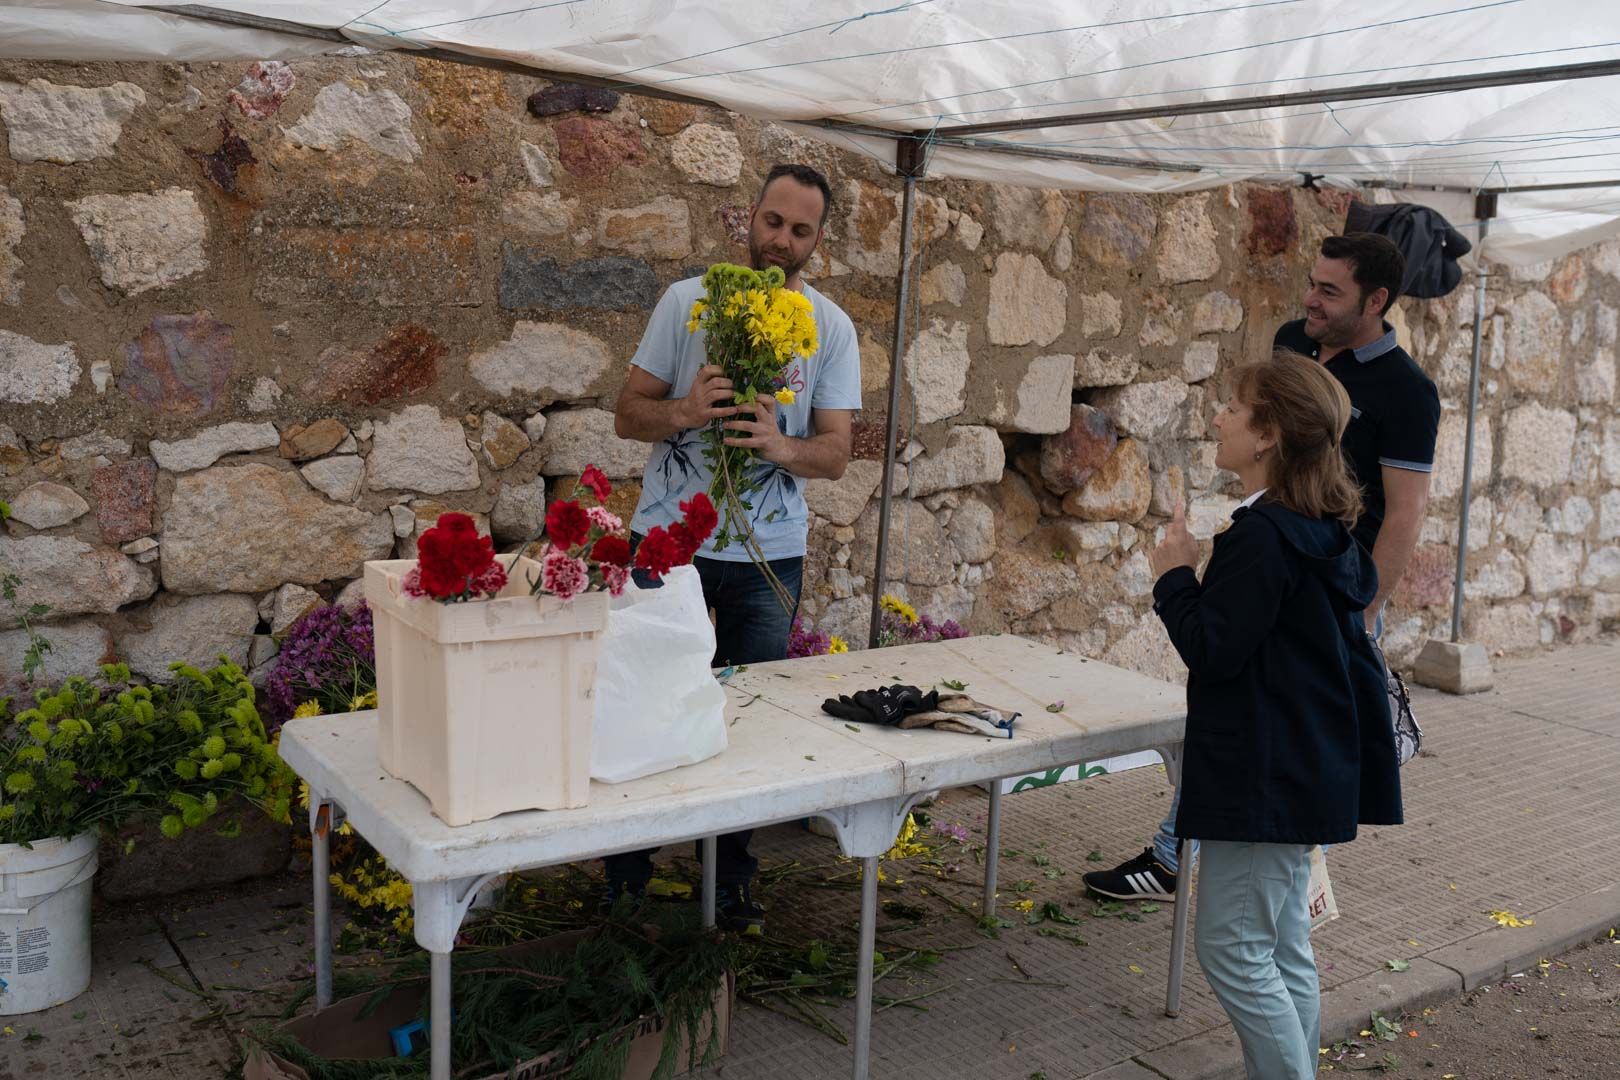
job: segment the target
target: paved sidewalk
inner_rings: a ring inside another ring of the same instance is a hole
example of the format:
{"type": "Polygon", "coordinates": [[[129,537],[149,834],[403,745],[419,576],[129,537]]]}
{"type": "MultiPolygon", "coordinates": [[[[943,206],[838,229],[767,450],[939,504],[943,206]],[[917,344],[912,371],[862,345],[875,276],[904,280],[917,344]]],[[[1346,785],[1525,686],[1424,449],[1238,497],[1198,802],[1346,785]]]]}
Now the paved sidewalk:
{"type": "MultiPolygon", "coordinates": [[[[1332,1040],[1365,1026],[1370,1008],[1392,1015],[1451,997],[1620,922],[1620,784],[1620,643],[1603,642],[1498,664],[1498,691],[1463,699],[1417,690],[1415,701],[1429,749],[1403,771],[1408,825],[1371,831],[1330,853],[1330,868],[1343,917],[1315,935],[1324,989],[1324,1036],[1332,1040]],[[1502,908],[1536,921],[1530,928],[1498,929],[1485,913],[1502,908]],[[1395,974],[1386,963],[1410,960],[1410,970],[1395,974]]],[[[1093,1077],[1099,1080],[1184,1080],[1242,1075],[1230,1029],[1190,955],[1181,1017],[1162,1016],[1172,905],[1126,919],[1081,897],[1079,874],[1139,852],[1168,803],[1163,772],[1144,769],[1010,796],[1003,807],[1002,895],[1001,915],[1021,921],[992,940],[944,910],[921,926],[881,919],[880,950],[918,942],[962,945],[916,984],[879,984],[880,995],[927,998],[877,1014],[871,1075],[888,1080],[1018,1080],[1093,1077]],[[1081,925],[1056,927],[1087,942],[1043,935],[1012,907],[1019,899],[1058,903],[1081,925]]],[[[202,902],[180,898],[142,910],[103,910],[95,923],[95,979],[90,993],[56,1010],[7,1020],[14,1034],[0,1037],[0,1080],[47,1077],[212,1079],[231,1075],[237,1030],[279,1010],[293,984],[309,978],[308,879],[288,876],[202,902]]],[[[738,1009],[729,1056],[704,1080],[784,1080],[848,1076],[850,1050],[797,1023],[746,1003],[738,1009]]],[[[797,936],[852,937],[858,918],[858,893],[805,888],[771,918],[797,936]]],[[[834,843],[792,827],[763,831],[755,847],[765,861],[834,862],[834,843]]],[[[930,907],[915,890],[926,885],[971,905],[977,869],[970,860],[959,880],[943,884],[927,876],[894,882],[882,896],[930,907]]],[[[934,809],[935,819],[982,831],[986,797],[976,790],[949,791],[934,809]]],[[[835,1019],[851,1031],[851,1009],[835,1019]]]]}

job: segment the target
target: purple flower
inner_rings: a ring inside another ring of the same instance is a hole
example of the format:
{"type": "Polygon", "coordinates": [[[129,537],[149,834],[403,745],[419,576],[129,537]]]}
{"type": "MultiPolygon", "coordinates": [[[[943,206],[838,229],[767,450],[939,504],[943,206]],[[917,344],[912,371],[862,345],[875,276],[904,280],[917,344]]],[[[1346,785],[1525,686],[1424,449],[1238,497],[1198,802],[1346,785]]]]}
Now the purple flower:
{"type": "Polygon", "coordinates": [[[286,632],[274,666],[265,683],[265,716],[267,730],[272,733],[291,717],[300,702],[312,699],[322,702],[322,712],[346,712],[353,697],[375,689],[374,634],[370,609],[363,601],[352,610],[329,604],[309,612],[286,632]]]}

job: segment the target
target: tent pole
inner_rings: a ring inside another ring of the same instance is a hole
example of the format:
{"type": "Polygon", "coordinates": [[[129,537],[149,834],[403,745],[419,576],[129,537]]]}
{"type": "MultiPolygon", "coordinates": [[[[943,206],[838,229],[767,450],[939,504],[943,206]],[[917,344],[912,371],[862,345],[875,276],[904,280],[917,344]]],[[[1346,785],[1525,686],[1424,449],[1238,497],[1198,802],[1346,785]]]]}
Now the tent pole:
{"type": "Polygon", "coordinates": [[[906,337],[906,314],[910,284],[915,185],[924,168],[924,139],[912,136],[897,143],[897,169],[903,181],[899,265],[886,423],[884,467],[880,484],[880,510],[872,584],[868,647],[877,648],[881,622],[881,600],[886,571],[887,545],[890,530],[891,486],[896,459],[903,365],[906,337]]]}
{"type": "Polygon", "coordinates": [[[1495,216],[1497,197],[1495,193],[1482,193],[1476,197],[1476,216],[1480,224],[1479,264],[1476,273],[1473,336],[1458,537],[1458,545],[1451,624],[1451,643],[1460,643],[1464,598],[1472,483],[1480,374],[1482,359],[1482,335],[1487,273],[1483,244],[1491,219],[1495,216]]]}

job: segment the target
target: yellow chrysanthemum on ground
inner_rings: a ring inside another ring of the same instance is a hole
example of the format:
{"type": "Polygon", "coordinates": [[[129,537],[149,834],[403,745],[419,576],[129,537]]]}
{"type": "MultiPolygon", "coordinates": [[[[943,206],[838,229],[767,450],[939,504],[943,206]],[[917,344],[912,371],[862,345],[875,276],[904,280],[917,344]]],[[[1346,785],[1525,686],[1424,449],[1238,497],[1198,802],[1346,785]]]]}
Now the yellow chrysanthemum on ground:
{"type": "Polygon", "coordinates": [[[831,635],[829,641],[829,646],[828,650],[829,654],[842,654],[849,652],[849,647],[846,640],[836,635],[831,635]]]}
{"type": "Polygon", "coordinates": [[[796,400],[796,393],[790,388],[783,388],[776,391],[774,396],[776,401],[782,405],[793,405],[796,400]]]}
{"type": "Polygon", "coordinates": [[[891,594],[885,594],[881,599],[880,604],[881,608],[898,616],[908,624],[916,624],[919,620],[918,612],[908,603],[891,594]]]}

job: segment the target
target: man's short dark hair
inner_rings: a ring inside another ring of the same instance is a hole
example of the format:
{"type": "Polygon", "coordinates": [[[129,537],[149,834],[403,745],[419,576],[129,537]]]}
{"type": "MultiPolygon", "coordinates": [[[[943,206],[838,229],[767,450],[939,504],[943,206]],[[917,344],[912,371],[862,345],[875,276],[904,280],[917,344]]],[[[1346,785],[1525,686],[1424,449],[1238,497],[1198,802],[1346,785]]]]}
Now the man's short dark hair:
{"type": "Polygon", "coordinates": [[[824,225],[832,206],[832,195],[829,182],[820,171],[807,165],[794,163],[782,163],[774,166],[769,172],[761,189],[760,196],[761,201],[767,188],[776,180],[785,177],[790,178],[802,185],[817,188],[823,196],[824,204],[820,224],[824,225]]]}
{"type": "Polygon", "coordinates": [[[1368,232],[1353,232],[1343,235],[1326,237],[1322,242],[1320,251],[1323,257],[1347,262],[1351,267],[1353,279],[1361,291],[1363,301],[1370,294],[1380,288],[1388,289],[1388,299],[1378,314],[1383,315],[1400,295],[1405,274],[1405,261],[1399,249],[1386,237],[1368,232]]]}

